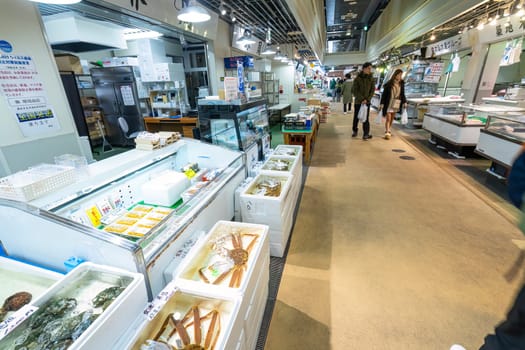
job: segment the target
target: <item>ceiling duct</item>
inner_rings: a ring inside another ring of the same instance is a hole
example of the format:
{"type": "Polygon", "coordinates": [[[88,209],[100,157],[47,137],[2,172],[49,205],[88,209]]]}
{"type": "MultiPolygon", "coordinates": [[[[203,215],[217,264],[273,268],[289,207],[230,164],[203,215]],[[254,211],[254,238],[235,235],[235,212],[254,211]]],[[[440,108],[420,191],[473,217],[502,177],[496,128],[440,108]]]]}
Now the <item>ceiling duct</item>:
{"type": "Polygon", "coordinates": [[[49,42],[53,49],[72,52],[83,52],[100,50],[121,49],[127,48],[126,41],[123,35],[123,31],[121,27],[109,23],[86,18],[74,12],[65,12],[49,16],[44,16],[43,20],[49,42]]]}

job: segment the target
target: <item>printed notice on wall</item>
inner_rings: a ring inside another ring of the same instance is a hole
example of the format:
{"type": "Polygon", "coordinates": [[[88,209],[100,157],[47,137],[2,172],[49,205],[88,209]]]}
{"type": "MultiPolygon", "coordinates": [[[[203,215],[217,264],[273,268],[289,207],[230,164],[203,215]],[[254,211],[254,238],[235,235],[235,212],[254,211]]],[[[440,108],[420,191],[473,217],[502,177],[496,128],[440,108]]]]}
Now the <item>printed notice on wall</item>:
{"type": "Polygon", "coordinates": [[[224,77],[224,81],[225,99],[227,101],[238,99],[238,81],[236,77],[224,77]]]}
{"type": "Polygon", "coordinates": [[[32,57],[28,55],[2,54],[0,57],[0,91],[6,100],[10,109],[13,113],[24,136],[29,137],[37,136],[60,130],[60,125],[52,107],[48,103],[48,98],[38,72],[34,64],[32,57]]]}

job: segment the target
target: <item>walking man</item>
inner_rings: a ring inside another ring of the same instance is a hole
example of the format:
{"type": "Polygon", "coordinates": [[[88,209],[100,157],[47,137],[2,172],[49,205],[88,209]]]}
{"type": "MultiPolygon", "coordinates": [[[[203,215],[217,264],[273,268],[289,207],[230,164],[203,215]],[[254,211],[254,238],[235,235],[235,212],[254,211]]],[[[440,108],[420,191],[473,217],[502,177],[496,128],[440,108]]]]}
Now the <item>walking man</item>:
{"type": "Polygon", "coordinates": [[[365,62],[362,67],[362,69],[354,80],[353,82],[352,91],[354,98],[354,108],[353,129],[352,137],[356,137],[358,133],[358,126],[359,122],[358,117],[359,111],[362,107],[367,109],[367,115],[366,120],[363,124],[363,140],[367,140],[371,138],[370,131],[369,115],[370,109],[370,103],[375,91],[375,83],[372,74],[372,64],[369,62],[365,62]]]}

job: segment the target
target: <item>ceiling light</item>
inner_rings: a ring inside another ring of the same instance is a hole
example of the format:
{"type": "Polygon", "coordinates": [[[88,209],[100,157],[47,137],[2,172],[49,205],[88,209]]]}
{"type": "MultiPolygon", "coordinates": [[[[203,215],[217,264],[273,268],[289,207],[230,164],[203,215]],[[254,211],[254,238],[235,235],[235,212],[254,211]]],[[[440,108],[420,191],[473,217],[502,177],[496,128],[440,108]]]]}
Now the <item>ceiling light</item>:
{"type": "Polygon", "coordinates": [[[188,5],[182,8],[180,12],[178,13],[177,18],[178,19],[185,22],[196,23],[208,21],[211,17],[207,10],[200,6],[196,4],[195,0],[190,0],[188,5]]]}
{"type": "Polygon", "coordinates": [[[276,52],[272,47],[271,45],[267,45],[263,51],[260,53],[263,55],[272,55],[276,53],[276,52]]]}
{"type": "Polygon", "coordinates": [[[479,30],[483,30],[484,28],[484,21],[482,20],[480,20],[477,26],[478,31],[479,30]]]}
{"type": "Polygon", "coordinates": [[[234,21],[235,23],[236,19],[234,12],[232,11],[230,16],[232,16],[230,18],[233,23],[234,21]]]}
{"type": "Polygon", "coordinates": [[[282,55],[280,50],[279,49],[274,57],[275,60],[279,60],[283,59],[284,56],[282,55]]]}
{"type": "Polygon", "coordinates": [[[225,16],[227,14],[227,10],[224,6],[222,2],[222,0],[219,7],[219,10],[222,16],[225,16]]]}
{"type": "Polygon", "coordinates": [[[65,4],[63,5],[78,3],[82,1],[80,0],[30,0],[30,1],[42,3],[51,4],[65,4]]]}
{"type": "Polygon", "coordinates": [[[430,40],[433,41],[437,38],[436,37],[433,32],[430,37],[430,40]]]}
{"type": "Polygon", "coordinates": [[[252,38],[251,31],[247,29],[246,29],[243,34],[242,37],[237,40],[237,43],[247,45],[256,43],[256,41],[252,38]]]}

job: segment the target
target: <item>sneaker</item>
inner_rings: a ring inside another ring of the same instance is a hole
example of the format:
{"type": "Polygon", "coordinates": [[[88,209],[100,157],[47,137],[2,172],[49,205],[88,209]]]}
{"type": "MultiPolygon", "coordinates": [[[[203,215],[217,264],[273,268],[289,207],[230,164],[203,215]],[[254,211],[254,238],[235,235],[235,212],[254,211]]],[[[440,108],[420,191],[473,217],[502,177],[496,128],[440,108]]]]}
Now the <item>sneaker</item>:
{"type": "Polygon", "coordinates": [[[384,136],[385,139],[388,140],[389,140],[391,135],[389,134],[391,133],[386,132],[384,136]]]}
{"type": "Polygon", "coordinates": [[[346,112],[342,113],[345,115],[348,113],[346,112]]]}
{"type": "Polygon", "coordinates": [[[451,346],[450,349],[451,350],[466,350],[463,346],[456,344],[455,344],[451,346]]]}
{"type": "Polygon", "coordinates": [[[352,135],[352,137],[356,137],[357,136],[357,132],[353,132],[352,135]]]}
{"type": "Polygon", "coordinates": [[[364,135],[363,138],[363,140],[367,140],[372,138],[374,136],[370,135],[364,135]]]}

